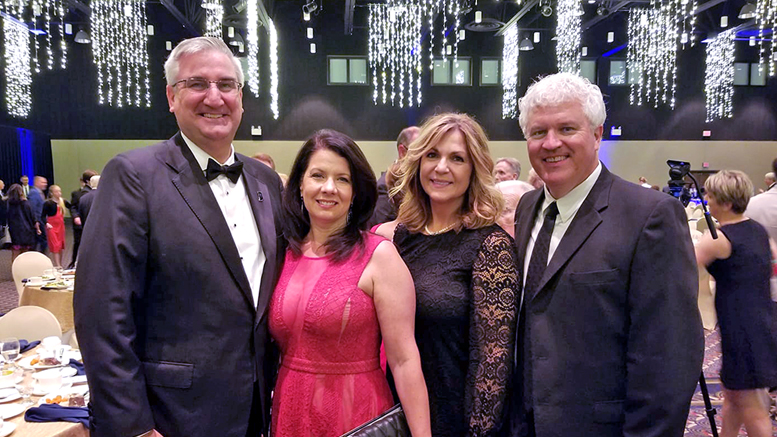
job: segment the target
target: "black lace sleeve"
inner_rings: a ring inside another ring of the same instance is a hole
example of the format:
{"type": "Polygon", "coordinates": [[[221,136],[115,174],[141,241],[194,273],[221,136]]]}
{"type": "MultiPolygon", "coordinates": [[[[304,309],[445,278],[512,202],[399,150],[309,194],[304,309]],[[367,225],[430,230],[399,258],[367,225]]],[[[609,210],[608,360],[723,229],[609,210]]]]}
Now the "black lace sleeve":
{"type": "Polygon", "coordinates": [[[515,264],[515,253],[511,237],[500,229],[486,237],[481,246],[472,271],[472,303],[470,317],[470,345],[465,406],[468,420],[469,436],[484,436],[494,434],[500,426],[506,401],[507,385],[512,373],[519,288],[515,264]]]}

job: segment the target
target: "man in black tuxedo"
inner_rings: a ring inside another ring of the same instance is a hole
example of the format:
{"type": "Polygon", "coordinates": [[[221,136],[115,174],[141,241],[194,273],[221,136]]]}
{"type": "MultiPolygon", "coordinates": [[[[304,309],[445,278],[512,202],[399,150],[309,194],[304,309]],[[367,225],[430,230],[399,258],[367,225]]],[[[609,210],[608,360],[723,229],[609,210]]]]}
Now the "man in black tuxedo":
{"type": "Polygon", "coordinates": [[[679,201],[653,190],[648,190],[613,175],[599,161],[598,154],[606,112],[600,89],[585,79],[567,72],[549,76],[532,85],[520,102],[520,124],[526,138],[530,161],[546,187],[524,194],[517,208],[515,229],[517,267],[524,284],[518,333],[517,360],[507,431],[508,436],[682,437],[692,395],[701,372],[704,342],[697,302],[698,281],[694,253],[684,211],[679,201]]]}
{"type": "MultiPolygon", "coordinates": [[[[389,196],[389,191],[391,187],[388,187],[386,180],[387,171],[391,171],[394,164],[386,171],[382,172],[377,182],[378,197],[373,214],[367,224],[368,229],[375,225],[387,222],[396,219],[398,205],[394,205],[389,196]]],[[[396,143],[398,160],[402,159],[407,152],[409,145],[413,142],[420,132],[420,128],[416,126],[409,126],[402,130],[399,135],[396,143]]]]}
{"type": "Polygon", "coordinates": [[[72,219],[73,239],[72,257],[68,268],[74,268],[82,235],[83,225],[78,208],[79,208],[79,202],[82,196],[91,191],[89,180],[98,173],[93,170],[85,170],[79,180],[80,188],[71,193],[70,211],[72,219]]]}
{"type": "Polygon", "coordinates": [[[243,75],[240,63],[220,38],[201,37],[182,41],[172,52],[165,65],[168,104],[181,130],[168,141],[117,155],[106,164],[83,237],[74,297],[75,321],[91,391],[92,437],[132,437],[140,435],[172,437],[222,436],[227,437],[259,436],[268,425],[269,392],[276,361],[270,357],[267,310],[285,247],[278,241],[281,183],[276,173],[261,163],[235,152],[232,143],[242,116],[242,93],[243,75]]]}

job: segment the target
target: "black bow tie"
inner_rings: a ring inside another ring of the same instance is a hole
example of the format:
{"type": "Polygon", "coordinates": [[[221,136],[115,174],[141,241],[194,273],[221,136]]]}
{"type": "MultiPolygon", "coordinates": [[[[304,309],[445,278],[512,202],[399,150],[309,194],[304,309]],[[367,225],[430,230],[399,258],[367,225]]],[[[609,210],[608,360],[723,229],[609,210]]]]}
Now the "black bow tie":
{"type": "Polygon", "coordinates": [[[234,162],[232,165],[226,166],[222,166],[212,159],[209,159],[205,173],[206,181],[211,181],[223,174],[233,183],[237,183],[238,180],[242,172],[243,162],[239,161],[234,162]]]}

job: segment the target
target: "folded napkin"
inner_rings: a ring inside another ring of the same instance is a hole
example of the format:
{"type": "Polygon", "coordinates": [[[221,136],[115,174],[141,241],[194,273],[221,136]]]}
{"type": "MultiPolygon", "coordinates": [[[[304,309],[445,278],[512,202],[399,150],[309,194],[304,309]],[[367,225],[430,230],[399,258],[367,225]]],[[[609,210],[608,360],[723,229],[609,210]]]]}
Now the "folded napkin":
{"type": "Polygon", "coordinates": [[[77,370],[76,376],[77,375],[78,376],[85,375],[85,371],[83,363],[71,358],[68,365],[73,368],[77,370]]]}
{"type": "Polygon", "coordinates": [[[89,413],[87,407],[66,407],[55,404],[44,404],[40,406],[28,409],[25,414],[25,421],[30,422],[53,422],[60,421],[76,423],[80,423],[89,429],[89,413]]]}
{"type": "Polygon", "coordinates": [[[40,344],[40,341],[35,341],[29,342],[26,340],[21,339],[19,340],[20,348],[20,353],[24,353],[34,348],[40,344]]]}

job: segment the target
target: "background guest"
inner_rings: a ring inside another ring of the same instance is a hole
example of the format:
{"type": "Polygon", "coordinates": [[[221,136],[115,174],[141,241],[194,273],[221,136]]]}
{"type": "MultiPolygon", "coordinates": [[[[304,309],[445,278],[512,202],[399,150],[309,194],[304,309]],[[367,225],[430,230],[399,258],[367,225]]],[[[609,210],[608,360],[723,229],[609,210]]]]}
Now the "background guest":
{"type": "Polygon", "coordinates": [[[48,183],[47,179],[42,176],[34,176],[34,186],[30,188],[29,193],[27,197],[35,218],[40,224],[40,232],[37,237],[35,250],[42,253],[45,253],[48,245],[47,243],[46,230],[46,217],[42,214],[43,204],[46,199],[46,194],[45,194],[48,183]]]}
{"type": "Polygon", "coordinates": [[[498,158],[494,167],[494,176],[497,182],[512,180],[519,180],[521,172],[521,164],[516,158],[508,157],[498,158]]]}
{"type": "Polygon", "coordinates": [[[29,179],[27,175],[22,175],[20,178],[20,184],[23,190],[25,197],[28,197],[30,188],[29,183],[29,179]]]}
{"type": "Polygon", "coordinates": [[[502,193],[505,203],[497,222],[511,237],[514,237],[515,217],[516,208],[522,196],[526,193],[535,189],[534,187],[526,182],[515,180],[506,180],[496,184],[497,189],[502,193]]]}
{"type": "MultiPolygon", "coordinates": [[[[777,242],[777,184],[772,183],[767,191],[750,199],[745,212],[745,216],[750,218],[761,224],[767,231],[771,239],[777,242]]],[[[777,173],[777,159],[774,159],[772,163],[773,170],[777,173]]]]}
{"type": "Polygon", "coordinates": [[[493,185],[493,162],[489,154],[487,138],[480,125],[467,115],[450,113],[434,116],[424,124],[418,137],[400,162],[399,183],[392,191],[404,193],[397,220],[378,226],[377,234],[393,239],[415,282],[417,306],[415,335],[428,388],[433,436],[491,435],[500,429],[506,397],[507,381],[512,369],[518,288],[511,237],[495,224],[504,203],[500,193],[493,185]]]}
{"type": "Polygon", "coordinates": [[[77,255],[80,246],[80,242],[83,230],[83,224],[80,215],[78,211],[79,201],[82,196],[91,190],[89,183],[90,178],[98,173],[93,170],[85,170],[82,174],[79,180],[80,188],[71,193],[70,211],[72,219],[73,239],[73,245],[71,259],[68,268],[74,268],[77,255]]]}
{"type": "Polygon", "coordinates": [[[777,310],[770,298],[771,254],[768,233],[758,222],[749,219],[743,214],[753,191],[753,184],[743,172],[732,170],[723,170],[711,176],[705,181],[706,199],[710,213],[721,223],[717,240],[706,232],[696,247],[696,257],[700,267],[705,267],[716,280],[715,306],[721,335],[722,365],[720,376],[723,386],[723,401],[721,437],[736,437],[743,423],[750,437],[772,437],[772,424],[763,397],[766,388],[777,386],[777,310]]]}
{"type": "Polygon", "coordinates": [[[394,373],[398,392],[411,431],[414,436],[430,436],[427,392],[413,335],[415,302],[411,277],[393,245],[379,236],[364,231],[375,204],[376,186],[374,174],[361,150],[350,138],[338,132],[322,129],[306,141],[293,164],[289,184],[284,193],[285,231],[289,244],[283,269],[271,303],[269,319],[270,331],[282,349],[281,365],[273,399],[271,431],[275,437],[320,436],[338,436],[377,416],[393,405],[393,399],[378,359],[378,348],[382,337],[394,373]]]}
{"type": "Polygon", "coordinates": [[[91,190],[82,195],[79,200],[78,211],[79,216],[81,219],[82,227],[86,225],[89,213],[97,196],[97,191],[101,176],[99,175],[95,175],[90,178],[89,183],[91,190]]]}
{"type": "Polygon", "coordinates": [[[417,126],[409,126],[401,131],[397,139],[396,144],[397,154],[398,158],[392,164],[387,171],[382,172],[377,182],[378,197],[374,212],[368,223],[368,227],[371,228],[375,225],[394,220],[396,218],[399,203],[390,199],[389,192],[391,185],[387,180],[389,174],[392,168],[396,168],[397,162],[403,158],[407,152],[409,146],[418,137],[419,129],[417,126]]]}
{"type": "Polygon", "coordinates": [[[536,171],[532,168],[531,168],[528,175],[527,182],[535,188],[541,188],[545,185],[544,184],[543,180],[537,175],[536,171]]]}
{"type": "Polygon", "coordinates": [[[57,185],[53,184],[49,189],[49,198],[43,205],[42,213],[46,218],[47,237],[49,250],[52,258],[54,267],[62,267],[61,258],[62,253],[65,247],[65,235],[64,212],[69,205],[62,197],[62,193],[61,188],[57,185]]]}
{"type": "Polygon", "coordinates": [[[266,165],[277,172],[280,177],[282,181],[284,186],[286,185],[288,179],[287,175],[279,172],[278,173],[276,169],[275,163],[273,159],[269,154],[263,153],[256,153],[253,158],[266,165]]]}
{"type": "Polygon", "coordinates": [[[37,235],[40,234],[40,224],[36,220],[31,208],[29,202],[24,195],[22,187],[17,184],[12,184],[8,191],[8,202],[7,221],[12,243],[12,263],[20,253],[23,253],[34,249],[37,235]]]}

